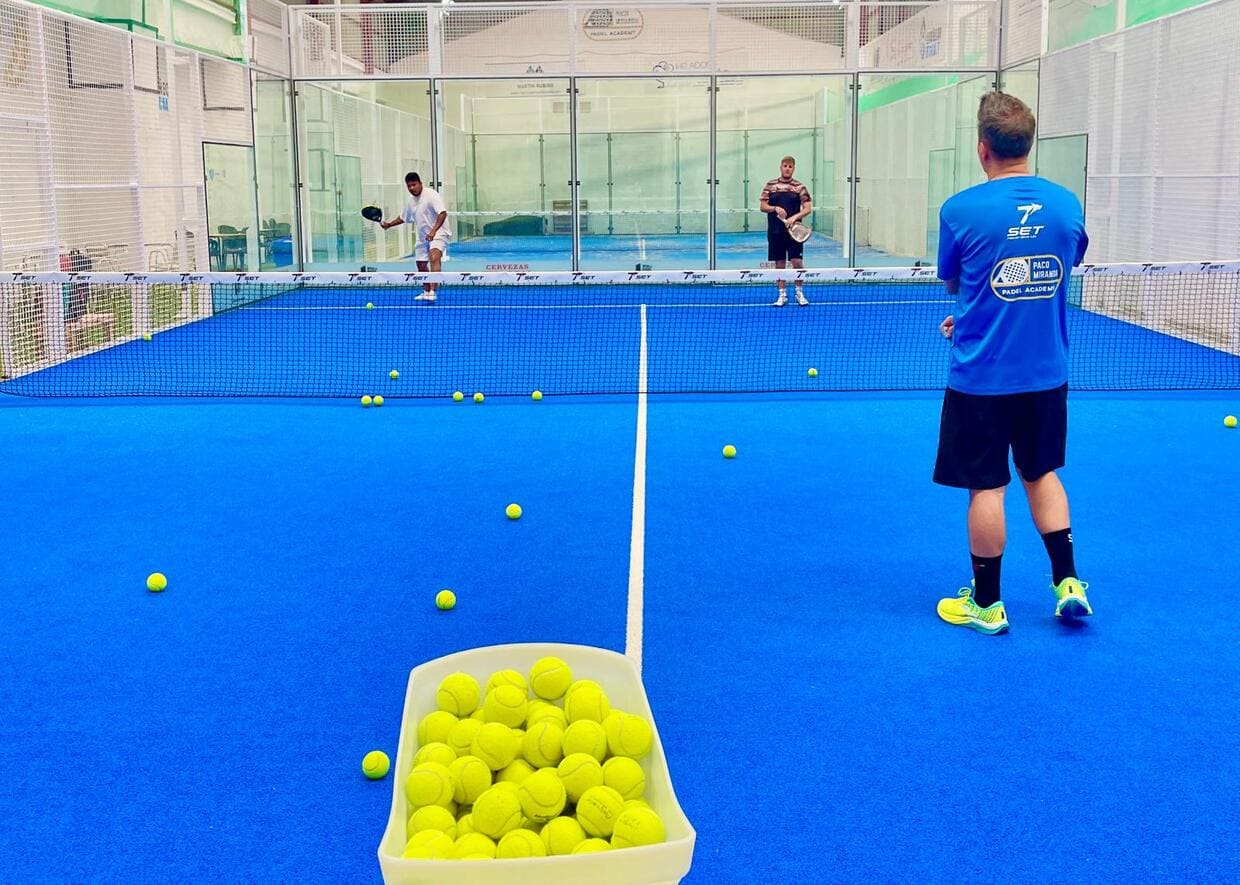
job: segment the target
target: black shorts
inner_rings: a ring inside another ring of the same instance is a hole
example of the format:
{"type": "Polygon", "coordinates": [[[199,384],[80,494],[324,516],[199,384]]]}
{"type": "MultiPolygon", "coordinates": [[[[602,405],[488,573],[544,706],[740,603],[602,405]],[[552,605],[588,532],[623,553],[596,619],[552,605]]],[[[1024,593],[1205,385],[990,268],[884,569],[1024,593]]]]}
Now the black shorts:
{"type": "Polygon", "coordinates": [[[793,239],[781,221],[778,227],[768,227],[768,261],[780,261],[802,259],[804,244],[793,239]]]}
{"type": "Polygon", "coordinates": [[[947,388],[942,407],[938,453],[933,480],[938,484],[975,490],[1000,488],[1010,484],[1009,451],[1021,476],[1029,482],[1065,465],[1067,425],[1067,384],[1055,389],[1026,393],[998,395],[974,395],[947,388]]]}

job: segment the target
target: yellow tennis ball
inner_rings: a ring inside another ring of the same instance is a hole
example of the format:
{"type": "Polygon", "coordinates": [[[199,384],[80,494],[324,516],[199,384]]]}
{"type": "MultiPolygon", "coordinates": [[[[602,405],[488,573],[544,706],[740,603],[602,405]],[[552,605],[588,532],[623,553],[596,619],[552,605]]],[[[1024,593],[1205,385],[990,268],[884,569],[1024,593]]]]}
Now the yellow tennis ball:
{"type": "Polygon", "coordinates": [[[556,700],[563,696],[573,681],[571,669],[567,663],[556,657],[544,657],[535,662],[529,674],[529,684],[534,693],[540,698],[547,700],[556,700]]]}
{"type": "Polygon", "coordinates": [[[617,791],[604,785],[592,787],[583,794],[577,804],[576,817],[588,835],[607,838],[611,836],[616,822],[623,810],[624,800],[617,791]]]}
{"type": "Polygon", "coordinates": [[[527,761],[538,769],[557,766],[564,756],[563,745],[564,728],[552,720],[544,720],[529,728],[522,742],[523,753],[527,761]]]}
{"type": "Polygon", "coordinates": [[[572,855],[594,853],[611,850],[611,846],[609,842],[604,839],[593,837],[585,840],[575,847],[572,853],[572,855]]]}
{"type": "Polygon", "coordinates": [[[471,754],[485,762],[494,772],[504,768],[514,760],[518,751],[518,743],[510,728],[502,723],[494,722],[486,722],[478,731],[471,744],[471,754]]]}
{"type": "Polygon", "coordinates": [[[382,779],[390,771],[390,760],[385,752],[378,750],[374,750],[367,753],[362,760],[362,770],[366,777],[372,779],[382,779]]]}
{"type": "Polygon", "coordinates": [[[1229,415],[1224,418],[1224,425],[1229,428],[1233,428],[1237,427],[1238,422],[1236,416],[1232,415],[1229,415]]]}
{"type": "Polygon", "coordinates": [[[148,342],[152,340],[152,336],[150,332],[142,334],[142,340],[148,342]]]}
{"type": "Polygon", "coordinates": [[[486,688],[487,693],[493,691],[496,686],[503,685],[511,685],[519,688],[528,694],[528,687],[525,676],[518,671],[511,669],[508,669],[495,672],[489,677],[486,688]]]}
{"type": "Polygon", "coordinates": [[[522,515],[522,509],[520,505],[515,503],[510,503],[505,509],[506,516],[511,520],[519,519],[522,515]]]}
{"type": "Polygon", "coordinates": [[[454,800],[463,805],[472,805],[480,795],[492,786],[492,772],[486,763],[474,756],[462,756],[451,763],[448,767],[454,781],[454,800]]]}
{"type": "Polygon", "coordinates": [[[373,310],[374,306],[373,302],[367,302],[365,306],[366,310],[373,310]]]}
{"type": "Polygon", "coordinates": [[[403,858],[430,860],[445,860],[453,858],[455,853],[455,844],[453,839],[443,832],[436,830],[424,830],[413,835],[409,840],[402,854],[403,858]]]}
{"type": "Polygon", "coordinates": [[[496,774],[496,783],[510,783],[518,785],[534,772],[535,768],[524,759],[516,758],[496,774]]]}
{"type": "Polygon", "coordinates": [[[426,762],[436,762],[446,767],[451,765],[457,758],[457,754],[446,742],[431,742],[419,748],[412,763],[416,766],[426,762]]]}
{"type": "Polygon", "coordinates": [[[405,784],[406,797],[412,806],[419,807],[433,805],[447,806],[454,799],[455,789],[451,773],[446,766],[435,762],[426,762],[415,766],[406,779],[405,784]]]}
{"type": "Polygon", "coordinates": [[[460,391],[455,391],[452,395],[453,400],[457,402],[461,402],[464,398],[464,394],[460,391]]]}
{"type": "Polygon", "coordinates": [[[737,452],[736,447],[730,444],[724,446],[722,450],[723,457],[729,459],[734,458],[737,452]]]}
{"type": "Polygon", "coordinates": [[[817,377],[818,373],[817,369],[813,367],[808,369],[807,373],[809,377],[817,377]]]}
{"type": "Polygon", "coordinates": [[[453,725],[448,734],[446,742],[454,751],[458,757],[469,755],[472,742],[483,723],[479,720],[472,718],[463,718],[453,725]]]}
{"type": "Polygon", "coordinates": [[[517,829],[504,835],[497,845],[496,858],[514,858],[545,857],[547,852],[538,834],[528,829],[517,829]]]}
{"type": "Polygon", "coordinates": [[[640,715],[614,711],[602,723],[607,736],[609,750],[613,756],[625,756],[637,759],[644,757],[650,750],[653,743],[653,730],[649,723],[640,715]]]}
{"type": "Polygon", "coordinates": [[[415,810],[407,822],[407,833],[410,838],[417,833],[426,830],[434,830],[442,832],[455,840],[457,833],[457,822],[452,813],[440,805],[426,805],[415,810]]]}
{"type": "Polygon", "coordinates": [[[586,753],[575,753],[565,757],[557,768],[557,774],[564,786],[569,800],[577,803],[589,788],[603,785],[603,773],[599,760],[586,753]]]}
{"type": "Polygon", "coordinates": [[[384,397],[381,395],[375,395],[372,400],[373,404],[377,407],[381,407],[384,403],[384,397]]]}
{"type": "Polygon", "coordinates": [[[455,844],[455,855],[457,859],[473,859],[481,857],[494,858],[496,854],[496,843],[491,839],[483,834],[474,832],[465,834],[458,834],[455,844]]]}
{"type": "Polygon", "coordinates": [[[474,804],[472,813],[472,824],[475,830],[496,840],[519,827],[522,819],[520,802],[515,792],[509,790],[492,787],[480,795],[474,804]]]}
{"type": "Polygon", "coordinates": [[[565,712],[570,724],[584,719],[603,722],[612,710],[606,694],[597,683],[586,680],[580,680],[571,686],[565,700],[565,712]]]}
{"type": "Polygon", "coordinates": [[[360,400],[363,407],[369,407],[372,403],[372,397],[368,395],[363,395],[360,400]]]}
{"type": "Polygon", "coordinates": [[[474,403],[483,403],[485,398],[483,393],[479,392],[475,392],[473,396],[474,403]]]}
{"type": "Polygon", "coordinates": [[[524,814],[529,818],[539,823],[544,823],[559,815],[563,810],[567,801],[566,789],[558,776],[556,768],[540,768],[520,783],[519,797],[524,814]]]}
{"type": "Polygon", "coordinates": [[[456,672],[444,678],[441,682],[437,691],[437,699],[438,707],[459,717],[467,716],[477,709],[481,696],[481,689],[476,679],[463,672],[456,672]]]}
{"type": "Polygon", "coordinates": [[[637,807],[624,810],[616,820],[611,838],[612,848],[627,848],[662,843],[666,838],[665,826],[659,815],[651,809],[637,807]]]}
{"type": "Polygon", "coordinates": [[[458,837],[471,833],[476,832],[472,822],[472,811],[461,815],[457,822],[457,831],[458,837]]]}
{"type": "Polygon", "coordinates": [[[541,699],[530,700],[527,716],[527,727],[531,727],[542,721],[555,721],[563,730],[568,724],[562,709],[541,699]]]}
{"type": "Polygon", "coordinates": [[[629,757],[617,756],[604,763],[603,768],[604,785],[611,787],[617,791],[625,800],[638,799],[644,795],[646,781],[644,771],[640,763],[629,757]]]}
{"type": "Polygon", "coordinates": [[[566,756],[577,753],[586,753],[590,755],[600,763],[606,758],[608,746],[607,736],[603,725],[592,720],[582,719],[569,725],[565,731],[562,743],[563,752],[566,756]]]}
{"type": "Polygon", "coordinates": [[[574,817],[568,816],[559,816],[547,822],[540,832],[540,837],[546,847],[548,855],[567,855],[586,838],[584,831],[574,817]]]}
{"type": "Polygon", "coordinates": [[[389,373],[389,377],[393,380],[399,379],[400,374],[398,370],[393,369],[389,373]]]}
{"type": "Polygon", "coordinates": [[[624,808],[626,810],[633,807],[651,808],[650,804],[645,799],[630,799],[625,801],[624,808]]]}
{"type": "Polygon", "coordinates": [[[165,590],[167,586],[167,577],[162,573],[156,572],[149,575],[146,581],[147,589],[151,592],[161,592],[165,590]]]}
{"type": "Polygon", "coordinates": [[[454,592],[445,588],[437,593],[435,599],[436,606],[441,610],[449,610],[453,609],[456,603],[456,598],[454,592]]]}
{"type": "Polygon", "coordinates": [[[539,390],[534,390],[531,395],[532,400],[536,401],[540,401],[543,397],[543,393],[539,390]]]}
{"type": "Polygon", "coordinates": [[[499,780],[498,777],[493,785],[493,788],[506,790],[510,792],[515,796],[519,796],[519,783],[513,780],[505,781],[499,780]]]}
{"type": "Polygon", "coordinates": [[[527,691],[514,685],[503,684],[496,687],[487,692],[483,705],[488,723],[501,723],[513,729],[524,723],[528,709],[527,691]]]}
{"type": "Polygon", "coordinates": [[[417,733],[418,745],[423,746],[429,743],[447,743],[447,738],[452,728],[459,720],[456,716],[446,711],[438,710],[426,715],[419,723],[417,733]]]}

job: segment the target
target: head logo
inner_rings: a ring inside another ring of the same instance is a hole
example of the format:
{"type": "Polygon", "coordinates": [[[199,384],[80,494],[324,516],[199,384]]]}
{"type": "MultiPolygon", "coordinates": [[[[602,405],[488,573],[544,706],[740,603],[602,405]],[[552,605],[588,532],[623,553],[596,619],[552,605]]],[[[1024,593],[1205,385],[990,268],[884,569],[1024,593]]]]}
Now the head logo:
{"type": "Polygon", "coordinates": [[[1016,210],[1023,213],[1020,223],[1022,225],[1026,225],[1031,215],[1039,211],[1044,207],[1041,204],[1033,203],[1016,206],[1016,210]]]}

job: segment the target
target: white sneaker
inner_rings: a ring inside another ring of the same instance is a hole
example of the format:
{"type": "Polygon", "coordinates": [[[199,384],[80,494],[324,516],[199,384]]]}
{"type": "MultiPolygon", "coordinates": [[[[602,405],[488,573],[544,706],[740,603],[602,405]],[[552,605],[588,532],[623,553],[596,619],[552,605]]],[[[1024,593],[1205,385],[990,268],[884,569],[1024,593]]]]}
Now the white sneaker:
{"type": "Polygon", "coordinates": [[[798,289],[795,294],[798,305],[803,306],[808,306],[809,302],[806,297],[802,291],[798,289]]]}
{"type": "Polygon", "coordinates": [[[788,301],[786,293],[781,292],[775,302],[771,305],[777,307],[782,307],[787,305],[788,301]]]}
{"type": "Polygon", "coordinates": [[[424,292],[417,295],[414,300],[429,302],[436,302],[436,293],[424,292]]]}

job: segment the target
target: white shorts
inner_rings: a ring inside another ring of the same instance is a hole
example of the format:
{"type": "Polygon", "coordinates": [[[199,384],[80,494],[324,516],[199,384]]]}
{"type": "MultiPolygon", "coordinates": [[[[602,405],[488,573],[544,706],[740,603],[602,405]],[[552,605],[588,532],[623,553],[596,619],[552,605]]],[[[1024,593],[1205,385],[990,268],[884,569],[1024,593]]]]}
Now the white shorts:
{"type": "Polygon", "coordinates": [[[431,248],[439,250],[445,259],[447,256],[447,244],[448,240],[446,237],[438,236],[428,244],[425,240],[420,240],[415,247],[414,257],[416,261],[429,261],[431,248]]]}

